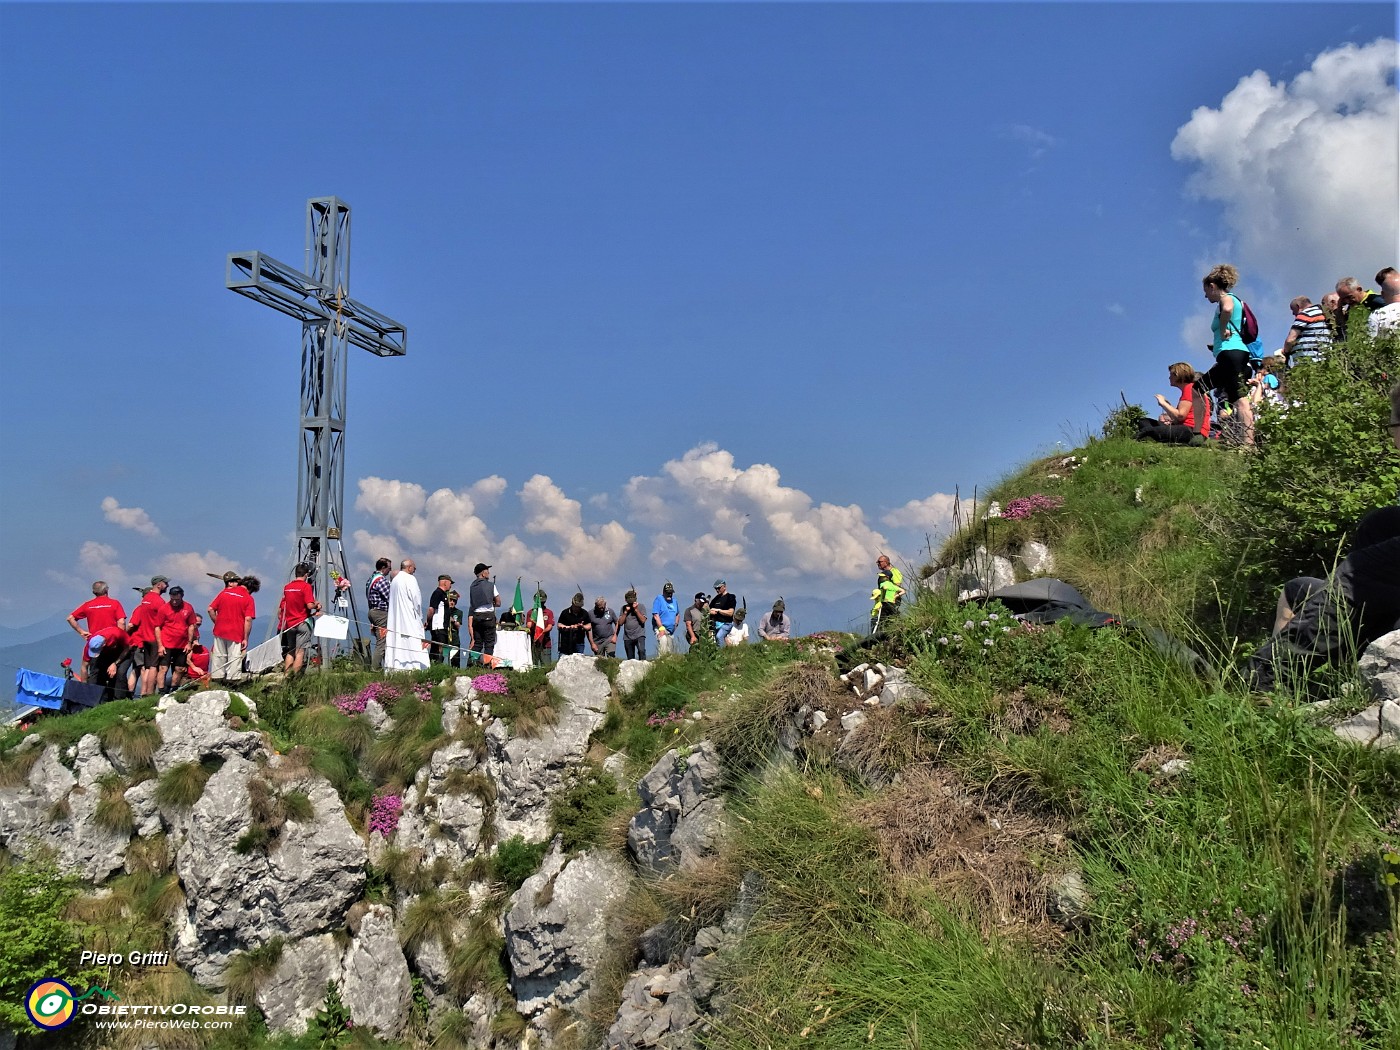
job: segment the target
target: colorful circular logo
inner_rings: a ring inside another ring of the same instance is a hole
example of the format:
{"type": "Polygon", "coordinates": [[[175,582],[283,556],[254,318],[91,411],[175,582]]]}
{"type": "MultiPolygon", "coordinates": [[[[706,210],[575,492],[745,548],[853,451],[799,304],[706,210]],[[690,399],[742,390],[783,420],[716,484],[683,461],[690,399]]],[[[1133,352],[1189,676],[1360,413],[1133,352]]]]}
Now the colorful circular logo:
{"type": "Polygon", "coordinates": [[[73,988],[65,982],[57,979],[44,979],[31,986],[27,994],[25,1003],[28,1016],[35,1025],[46,1030],[54,1030],[64,1027],[72,1021],[75,1015],[73,988]]]}

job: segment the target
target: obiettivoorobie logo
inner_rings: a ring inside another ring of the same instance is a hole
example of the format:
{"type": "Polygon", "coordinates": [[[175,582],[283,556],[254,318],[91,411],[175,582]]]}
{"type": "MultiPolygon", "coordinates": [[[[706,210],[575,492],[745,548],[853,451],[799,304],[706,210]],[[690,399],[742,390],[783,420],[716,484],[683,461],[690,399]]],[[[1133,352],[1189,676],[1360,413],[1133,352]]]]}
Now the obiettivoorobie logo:
{"type": "Polygon", "coordinates": [[[56,1030],[69,1024],[76,1015],[75,1004],[96,995],[105,1000],[117,1000],[119,996],[99,986],[92,986],[81,996],[75,996],[72,988],[67,982],[54,978],[45,978],[31,986],[26,996],[25,1005],[28,1016],[37,1027],[47,1030],[56,1030]]]}

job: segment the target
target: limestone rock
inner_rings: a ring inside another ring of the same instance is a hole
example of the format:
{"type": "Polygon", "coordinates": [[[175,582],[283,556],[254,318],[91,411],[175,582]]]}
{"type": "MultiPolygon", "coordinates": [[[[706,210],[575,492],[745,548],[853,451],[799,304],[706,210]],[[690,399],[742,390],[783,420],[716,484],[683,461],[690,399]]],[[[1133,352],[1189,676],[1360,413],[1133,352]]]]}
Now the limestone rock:
{"type": "Polygon", "coordinates": [[[332,934],[326,933],[285,944],[275,970],[258,988],[255,1001],[265,1016],[269,1030],[274,1033],[303,1034],[325,999],[328,983],[341,981],[340,951],[332,934]]]}
{"type": "Polygon", "coordinates": [[[1338,738],[1361,746],[1379,749],[1387,749],[1400,746],[1400,702],[1387,700],[1373,705],[1336,726],[1334,732],[1338,738]]]}
{"type": "Polygon", "coordinates": [[[190,903],[177,928],[175,956],[201,983],[219,988],[230,956],[278,937],[298,939],[338,927],[351,903],[359,897],[364,885],[365,844],[349,825],[336,792],[324,779],[311,773],[294,787],[307,793],[314,815],[308,822],[287,821],[274,848],[237,852],[238,839],[251,828],[249,780],[259,769],[235,754],[211,777],[202,796],[190,812],[188,832],[176,855],[176,868],[190,903]]]}
{"type": "Polygon", "coordinates": [[[455,866],[478,853],[486,806],[479,797],[469,792],[447,792],[448,778],[454,771],[470,773],[477,769],[479,760],[474,750],[462,741],[454,741],[433,754],[428,766],[419,772],[417,783],[404,794],[404,808],[394,840],[395,846],[402,849],[419,848],[423,850],[423,862],[428,863],[445,856],[455,866]]]}
{"type": "Polygon", "coordinates": [[[608,935],[608,911],[627,892],[632,876],[625,864],[607,853],[590,851],[566,861],[557,837],[538,872],[526,880],[514,896],[505,923],[506,946],[511,966],[512,984],[520,1012],[530,1018],[551,1007],[568,1007],[582,997],[590,988],[594,969],[603,954],[608,935]]]}
{"type": "Polygon", "coordinates": [[[646,660],[624,660],[619,667],[616,679],[616,687],[621,696],[629,696],[635,688],[651,669],[652,663],[646,660]]]}
{"type": "Polygon", "coordinates": [[[924,585],[930,590],[951,590],[959,593],[980,591],[984,594],[1015,583],[1015,572],[1011,561],[999,555],[991,555],[986,546],[979,546],[971,557],[955,566],[937,570],[924,580],[924,585]]]}
{"type": "MultiPolygon", "coordinates": [[[[395,725],[394,720],[377,700],[371,699],[366,702],[362,716],[370,725],[376,736],[382,735],[391,731],[395,725]]],[[[455,723],[450,729],[447,725],[448,717],[445,703],[444,708],[444,729],[450,733],[455,729],[455,723]]]]}
{"type": "Polygon", "coordinates": [[[147,838],[159,833],[162,828],[161,815],[154,797],[158,784],[157,779],[146,780],[127,789],[124,796],[133,813],[135,835],[140,838],[147,838]]]}
{"type": "Polygon", "coordinates": [[[27,857],[44,848],[54,850],[59,867],[93,882],[100,882],[122,867],[129,836],[103,828],[92,818],[101,794],[95,783],[90,789],[79,785],[79,779],[60,761],[58,748],[45,746],[22,785],[0,789],[0,844],[19,857],[27,857]]]}
{"type": "Polygon", "coordinates": [[[1400,701],[1400,629],[1382,636],[1368,646],[1361,658],[1359,665],[1361,676],[1374,698],[1381,701],[1400,701]]]}
{"type": "Polygon", "coordinates": [[[225,690],[207,690],[195,694],[183,703],[173,702],[173,695],[160,700],[156,720],[163,742],[152,757],[156,770],[161,773],[176,765],[200,761],[208,757],[228,758],[234,755],[248,760],[264,750],[262,736],[255,732],[240,731],[229,728],[224,716],[231,694],[225,690]]]}
{"type": "Polygon", "coordinates": [[[565,701],[555,724],[544,728],[536,738],[510,737],[503,721],[497,720],[487,729],[487,770],[497,785],[496,828],[499,841],[518,835],[535,842],[544,838],[548,830],[550,797],[562,786],[565,769],[580,763],[586,751],[588,739],[605,718],[612,685],[590,657],[569,655],[562,657],[547,677],[565,701]]]}
{"type": "Polygon", "coordinates": [[[99,738],[93,734],[85,734],[77,743],[74,767],[78,786],[85,789],[94,788],[102,778],[116,770],[102,750],[99,738]]]}
{"type": "Polygon", "coordinates": [[[841,717],[840,722],[842,729],[847,732],[857,729],[864,724],[867,718],[864,712],[858,711],[854,711],[846,714],[841,717]]]}
{"type": "Polygon", "coordinates": [[[1092,901],[1091,896],[1081,874],[1076,871],[1070,871],[1060,876],[1051,886],[1048,903],[1048,909],[1052,916],[1065,925],[1074,925],[1083,920],[1092,901]]]}
{"type": "Polygon", "coordinates": [[[356,1026],[369,1028],[382,1038],[392,1039],[398,1036],[407,1021],[412,994],[410,974],[396,934],[392,910],[384,904],[371,905],[361,921],[359,931],[344,957],[341,995],[356,1026]]]}
{"type": "Polygon", "coordinates": [[[643,806],[630,822],[627,838],[629,850],[639,866],[660,873],[693,866],[701,858],[713,852],[720,829],[723,803],[720,793],[722,770],[714,744],[704,740],[684,760],[676,749],[669,750],[636,786],[643,806]]]}
{"type": "Polygon", "coordinates": [[[760,888],[757,876],[750,872],[742,880],[738,897],[720,926],[701,929],[677,962],[669,962],[680,937],[679,924],[670,919],[642,935],[642,946],[647,967],[632,974],[624,988],[621,1003],[604,1044],[605,1050],[689,1050],[700,1045],[711,1014],[719,1012],[722,1004],[714,1001],[722,955],[739,942],[758,905],[760,888]]]}
{"type": "Polygon", "coordinates": [[[1020,550],[1020,558],[1028,574],[1032,576],[1050,575],[1055,572],[1056,566],[1054,555],[1050,548],[1043,543],[1036,541],[1027,541],[1020,550]]]}

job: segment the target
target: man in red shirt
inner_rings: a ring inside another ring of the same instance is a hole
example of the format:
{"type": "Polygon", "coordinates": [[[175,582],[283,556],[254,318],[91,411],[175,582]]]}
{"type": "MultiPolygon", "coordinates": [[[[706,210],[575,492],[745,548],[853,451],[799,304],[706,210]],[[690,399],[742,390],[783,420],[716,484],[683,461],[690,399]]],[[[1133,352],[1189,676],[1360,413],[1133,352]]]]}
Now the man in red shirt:
{"type": "Polygon", "coordinates": [[[315,644],[310,616],[321,614],[321,606],[315,599],[313,588],[307,579],[311,573],[311,567],[305,564],[297,564],[292,580],[285,585],[278,613],[278,618],[285,672],[290,675],[299,674],[303,668],[306,652],[315,644]]]}
{"type": "Polygon", "coordinates": [[[214,623],[214,644],[210,662],[210,678],[230,685],[239,681],[243,678],[243,662],[250,634],[252,622],[256,615],[255,604],[250,591],[241,585],[241,579],[238,573],[230,571],[223,574],[224,588],[213,600],[207,610],[214,623]]]}
{"type": "Polygon", "coordinates": [[[139,669],[140,696],[150,696],[155,690],[158,663],[163,652],[161,631],[168,617],[168,607],[153,588],[143,589],[141,601],[133,611],[130,620],[133,649],[133,671],[139,669]]]}
{"type": "Polygon", "coordinates": [[[166,669],[171,671],[170,689],[178,689],[183,680],[187,664],[187,656],[195,635],[199,618],[192,606],[185,602],[183,589],[177,586],[170,589],[166,620],[160,631],[160,640],[163,652],[158,659],[158,687],[163,688],[166,669]]]}
{"type": "MultiPolygon", "coordinates": [[[[89,662],[90,682],[105,688],[104,701],[115,698],[119,682],[118,667],[130,647],[130,638],[124,630],[114,625],[99,633],[93,633],[88,639],[84,648],[84,659],[89,662]]],[[[130,690],[120,690],[126,695],[130,690]]]]}
{"type": "MultiPolygon", "coordinates": [[[[92,635],[102,633],[111,628],[126,628],[126,613],[120,602],[109,596],[107,582],[98,580],[92,584],[93,599],[82,604],[69,615],[67,621],[85,642],[92,635]],[[78,620],[86,620],[86,628],[79,626],[78,620]]],[[[76,676],[79,681],[87,681],[89,659],[86,644],[83,649],[80,673],[76,676]]]]}

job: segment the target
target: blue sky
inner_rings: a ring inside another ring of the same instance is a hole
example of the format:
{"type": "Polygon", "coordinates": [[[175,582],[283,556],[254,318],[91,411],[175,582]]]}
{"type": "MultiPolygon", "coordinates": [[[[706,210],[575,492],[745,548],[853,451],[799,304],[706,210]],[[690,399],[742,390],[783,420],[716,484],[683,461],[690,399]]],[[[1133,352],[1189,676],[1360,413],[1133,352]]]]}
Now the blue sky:
{"type": "Polygon", "coordinates": [[[0,536],[12,562],[0,583],[0,624],[16,626],[74,607],[98,575],[124,587],[161,570],[203,595],[204,573],[232,566],[280,577],[293,531],[299,335],[294,322],[224,289],[225,254],[250,248],[299,264],[307,197],[337,194],[353,206],[352,294],[408,326],[407,357],[351,357],[346,515],[356,573],[378,553],[416,556],[422,573],[465,575],[478,558],[564,596],[577,583],[618,600],[629,581],[651,595],[668,576],[687,594],[723,575],[754,603],[785,593],[833,597],[865,586],[879,548],[917,562],[925,534],[947,524],[950,492],[985,485],[1034,454],[1082,439],[1120,395],[1149,404],[1172,360],[1205,362],[1199,277],[1214,261],[1235,260],[1268,342],[1282,342],[1288,298],[1397,261],[1394,4],[2,5],[0,14],[0,359],[7,405],[0,417],[0,536]]]}

